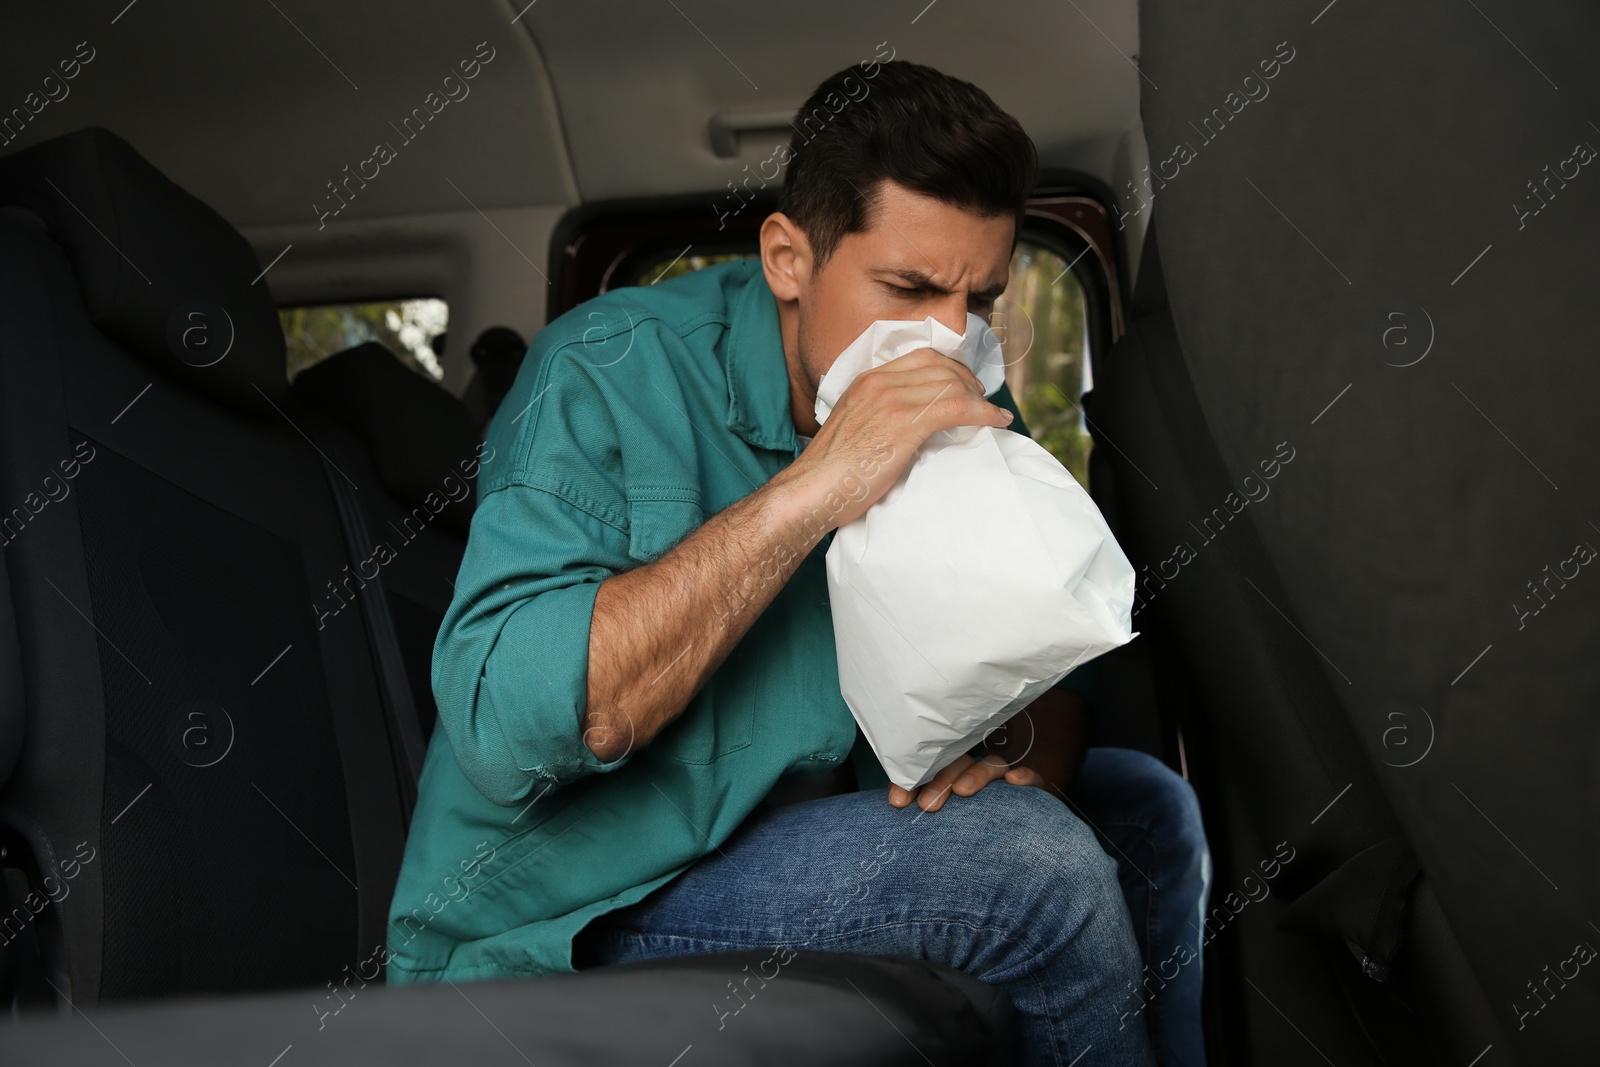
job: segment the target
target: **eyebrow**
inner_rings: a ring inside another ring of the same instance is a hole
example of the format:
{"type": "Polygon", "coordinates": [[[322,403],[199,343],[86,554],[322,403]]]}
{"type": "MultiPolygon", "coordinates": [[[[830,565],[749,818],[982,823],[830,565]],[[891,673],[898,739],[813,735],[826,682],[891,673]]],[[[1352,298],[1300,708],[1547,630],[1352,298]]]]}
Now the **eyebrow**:
{"type": "MultiPolygon", "coordinates": [[[[950,289],[934,281],[932,277],[923,271],[911,268],[880,268],[881,272],[898,278],[910,284],[942,294],[949,294],[950,289]]],[[[982,299],[994,300],[1003,294],[1008,284],[1003,282],[983,290],[972,293],[969,295],[982,299]]]]}

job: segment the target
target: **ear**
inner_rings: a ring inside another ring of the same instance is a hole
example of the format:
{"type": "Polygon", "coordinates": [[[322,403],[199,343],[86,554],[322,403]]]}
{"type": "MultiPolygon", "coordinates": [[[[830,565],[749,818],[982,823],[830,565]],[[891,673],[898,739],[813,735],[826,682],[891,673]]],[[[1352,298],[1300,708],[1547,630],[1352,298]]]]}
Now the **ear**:
{"type": "Polygon", "coordinates": [[[777,300],[788,302],[798,301],[802,293],[810,287],[813,260],[811,247],[805,234],[789,217],[779,211],[765,218],[760,231],[760,253],[764,274],[769,287],[777,300]]]}

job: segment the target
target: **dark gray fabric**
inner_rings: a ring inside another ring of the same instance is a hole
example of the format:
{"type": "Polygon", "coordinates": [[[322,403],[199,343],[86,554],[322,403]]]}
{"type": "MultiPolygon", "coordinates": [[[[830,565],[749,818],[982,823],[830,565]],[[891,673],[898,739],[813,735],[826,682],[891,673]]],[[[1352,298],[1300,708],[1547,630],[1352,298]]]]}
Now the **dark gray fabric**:
{"type": "MultiPolygon", "coordinates": [[[[360,603],[387,717],[397,775],[401,784],[403,805],[408,817],[416,802],[416,785],[421,777],[425,748],[403,656],[389,604],[380,583],[364,580],[355,591],[360,603]]],[[[354,562],[375,559],[376,549],[354,487],[334,458],[348,462],[352,449],[340,439],[339,431],[320,427],[316,430],[324,453],[323,469],[338,512],[349,556],[354,562]]]]}
{"type": "Polygon", "coordinates": [[[27,514],[8,529],[5,553],[27,705],[23,753],[0,798],[0,819],[25,849],[15,860],[60,880],[64,866],[79,857],[68,891],[32,921],[46,942],[60,995],[92,1011],[102,998],[305,983],[384,937],[385,915],[404,840],[404,808],[359,607],[353,605],[318,628],[311,597],[349,562],[320,457],[293,423],[311,418],[285,395],[269,419],[247,418],[162,376],[94,327],[67,255],[36,220],[5,211],[0,222],[0,494],[27,514]],[[188,702],[210,700],[229,714],[206,716],[207,737],[221,739],[231,721],[235,742],[224,760],[204,766],[188,702]]]}
{"type": "Polygon", "coordinates": [[[1411,888],[1421,869],[1405,838],[1396,836],[1364,850],[1298,899],[1282,914],[1282,928],[1338,937],[1347,945],[1366,976],[1378,982],[1386,982],[1403,943],[1403,921],[1411,888]]]}
{"type": "MultiPolygon", "coordinates": [[[[1502,1031],[1494,1050],[1523,1062],[1575,1062],[1590,1054],[1600,983],[1567,980],[1536,999],[1528,989],[1584,942],[1599,944],[1600,869],[1596,869],[1594,754],[1600,741],[1600,584],[1572,562],[1577,544],[1598,545],[1596,365],[1589,357],[1600,316],[1584,289],[1595,276],[1594,237],[1600,230],[1600,171],[1574,154],[1575,145],[1600,146],[1594,119],[1600,10],[1584,4],[1382,5],[1354,0],[1290,9],[1260,0],[1207,4],[1149,0],[1141,5],[1143,119],[1158,173],[1153,204],[1177,340],[1228,473],[1240,480],[1286,439],[1298,450],[1268,499],[1247,509],[1298,626],[1375,772],[1323,820],[1374,788],[1391,804],[1502,1031]],[[1193,158],[1165,165],[1183,143],[1193,158]]],[[[1303,764],[1298,756],[1264,749],[1231,754],[1233,773],[1270,781],[1303,764]]],[[[1487,1042],[1439,1027],[1452,1055],[1470,1061],[1487,1042]]],[[[1310,1024],[1290,993],[1278,1005],[1316,1040],[1323,1031],[1314,1007],[1310,1024]]],[[[1312,812],[1332,796],[1307,789],[1297,804],[1312,812]]],[[[1275,708],[1246,709],[1269,734],[1275,708]]]]}
{"type": "Polygon", "coordinates": [[[405,367],[386,347],[373,341],[331,356],[297,374],[293,387],[296,394],[351,430],[367,444],[385,489],[408,509],[426,506],[430,497],[442,504],[433,520],[442,528],[465,538],[473,511],[478,435],[466,408],[447,390],[405,367]],[[452,489],[464,483],[466,495],[452,489]]]}
{"type": "Polygon", "coordinates": [[[528,345],[517,332],[507,327],[497,326],[485,329],[472,344],[469,354],[477,370],[475,379],[481,391],[486,423],[493,415],[509,391],[528,349],[528,345]]]}
{"type": "Polygon", "coordinates": [[[364,981],[355,970],[329,975],[329,987],[254,999],[190,1003],[94,1014],[95,1029],[81,1021],[38,1020],[17,1026],[6,1035],[8,1065],[158,1063],[177,1067],[224,1062],[270,1063],[276,1055],[301,1065],[385,1064],[400,1067],[457,1063],[481,1067],[589,1067],[596,1064],[775,1065],[854,1067],[1000,1067],[1015,1062],[1013,1013],[1005,994],[954,970],[919,961],[804,952],[781,964],[765,951],[652,961],[529,981],[386,988],[364,981]],[[738,1014],[715,1008],[731,996],[730,987],[745,990],[738,1014]]]}
{"type": "Polygon", "coordinates": [[[338,967],[355,921],[356,895],[340,872],[353,871],[351,828],[312,621],[303,562],[294,544],[205,502],[125,459],[101,441],[77,480],[86,566],[106,701],[106,786],[97,856],[106,889],[102,998],[288,987],[338,967]],[[251,951],[251,966],[239,966],[251,930],[270,901],[297,914],[295,936],[251,951]],[[290,651],[259,680],[267,659],[287,645],[290,651]],[[299,832],[316,845],[290,848],[299,832]]]}
{"type": "Polygon", "coordinates": [[[21,753],[25,723],[25,698],[19,641],[14,610],[11,600],[10,583],[4,568],[0,566],[0,790],[4,787],[21,753]]]}
{"type": "Polygon", "coordinates": [[[436,718],[431,679],[431,661],[437,629],[451,600],[475,502],[475,479],[482,451],[467,408],[450,393],[407,368],[382,344],[368,343],[333,355],[297,375],[293,393],[359,439],[343,450],[356,463],[370,462],[374,474],[359,491],[351,490],[372,546],[351,552],[357,561],[382,561],[357,567],[363,574],[376,571],[388,608],[413,706],[402,719],[419,723],[415,747],[419,754],[436,718]]]}
{"type": "MultiPolygon", "coordinates": [[[[1359,1030],[1342,1022],[1335,982],[1325,974],[1322,950],[1308,939],[1286,939],[1274,931],[1279,909],[1363,849],[1395,833],[1397,828],[1333,693],[1322,662],[1295,629],[1281,586],[1244,511],[1211,537],[1196,526],[1233,490],[1191,389],[1169,320],[1159,312],[1135,321],[1112,352],[1096,388],[1096,419],[1103,441],[1114,442],[1122,542],[1140,577],[1134,620],[1150,658],[1157,694],[1181,719],[1193,782],[1200,793],[1215,861],[1215,888],[1203,931],[1216,966],[1208,977],[1227,1009],[1253,1010],[1241,973],[1292,999],[1291,1015],[1332,1012],[1339,1025],[1316,1038],[1334,1059],[1369,1054],[1359,1030]],[[1263,862],[1277,877],[1264,882],[1263,862]]],[[[1212,1029],[1224,1062],[1295,1062],[1300,1038],[1289,1028],[1281,1040],[1247,1049],[1246,1019],[1212,1029]]],[[[1292,462],[1271,484],[1292,475],[1292,462]]]]}
{"type": "Polygon", "coordinates": [[[222,217],[163,176],[126,143],[105,129],[90,128],[39,144],[0,160],[0,204],[21,205],[37,213],[68,253],[90,318],[101,331],[155,368],[201,394],[245,411],[273,415],[266,398],[277,400],[286,392],[283,339],[272,298],[250,245],[222,217]]]}
{"type": "MultiPolygon", "coordinates": [[[[18,841],[10,861],[23,869],[48,870],[72,855],[78,842],[99,840],[105,732],[77,710],[104,706],[95,633],[71,607],[90,601],[78,536],[78,498],[65,472],[82,468],[69,436],[62,370],[50,353],[64,340],[85,341],[70,321],[55,321],[56,294],[65,290],[76,303],[75,283],[64,258],[36,219],[0,210],[0,313],[7,325],[0,337],[0,495],[7,567],[26,703],[22,753],[0,797],[0,821],[18,841]]],[[[72,892],[43,913],[57,920],[65,944],[54,965],[73,976],[65,992],[93,999],[98,995],[102,922],[101,869],[90,863],[73,882],[72,892]]],[[[107,383],[83,382],[90,390],[107,383]]]]}

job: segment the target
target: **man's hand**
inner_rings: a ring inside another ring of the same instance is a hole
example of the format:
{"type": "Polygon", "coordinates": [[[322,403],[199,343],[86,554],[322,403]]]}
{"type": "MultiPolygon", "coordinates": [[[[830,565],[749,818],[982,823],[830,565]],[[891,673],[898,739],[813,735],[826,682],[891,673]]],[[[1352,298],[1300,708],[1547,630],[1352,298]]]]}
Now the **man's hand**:
{"type": "Polygon", "coordinates": [[[839,487],[860,485],[860,490],[833,498],[842,506],[829,508],[828,528],[843,526],[861,515],[893,486],[918,449],[935,432],[973,424],[1005,428],[1013,419],[1012,413],[989,402],[978,379],[963,363],[930,349],[919,349],[859,375],[848,387],[818,433],[783,476],[809,488],[813,497],[840,493],[839,487]]]}
{"type": "Polygon", "coordinates": [[[1046,781],[1040,773],[1022,764],[1013,767],[998,755],[988,754],[981,760],[974,760],[972,756],[963,754],[954,762],[942,770],[929,782],[913,792],[894,784],[889,785],[889,802],[897,808],[907,807],[914,798],[925,812],[934,812],[941,808],[952,792],[963,797],[970,796],[989,784],[1002,778],[1013,785],[1047,788],[1046,781]]]}
{"type": "Polygon", "coordinates": [[[938,773],[930,782],[913,791],[890,784],[888,801],[897,808],[907,807],[914,798],[925,812],[939,811],[951,794],[970,797],[989,784],[1002,779],[1013,785],[1043,788],[1064,799],[1081,767],[1088,736],[1089,703],[1079,694],[1052,687],[986,739],[985,745],[991,751],[979,761],[965,754],[938,773]]]}

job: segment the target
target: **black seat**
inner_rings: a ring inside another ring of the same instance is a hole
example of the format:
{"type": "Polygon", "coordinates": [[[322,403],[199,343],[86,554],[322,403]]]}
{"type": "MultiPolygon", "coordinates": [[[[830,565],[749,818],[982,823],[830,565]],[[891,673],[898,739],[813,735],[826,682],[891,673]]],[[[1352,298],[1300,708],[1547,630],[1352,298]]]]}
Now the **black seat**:
{"type": "Polygon", "coordinates": [[[1016,1061],[1013,1012],[1003,991],[949,968],[914,960],[800,951],[765,984],[749,980],[775,964],[769,949],[640,962],[542,979],[378,988],[347,971],[332,994],[327,989],[106,1011],[96,1016],[97,1029],[48,1021],[28,1022],[1,1035],[9,1063],[112,1067],[257,1062],[332,1067],[381,1062],[386,1067],[435,1067],[440,1063],[469,1062],[476,1067],[576,1067],[632,1063],[740,1067],[755,1063],[787,1067],[1002,1067],[1016,1061]],[[750,1000],[737,1012],[711,1010],[728,999],[732,980],[739,980],[750,1000]]]}
{"type": "Polygon", "coordinates": [[[472,344],[468,354],[477,370],[466,391],[481,412],[480,424],[486,427],[511,389],[529,346],[516,331],[502,325],[485,329],[472,344]]]}
{"type": "Polygon", "coordinates": [[[316,445],[316,420],[288,393],[277,313],[249,244],[219,216],[162,176],[119,138],[93,129],[38,145],[0,164],[0,309],[0,496],[6,503],[7,610],[19,633],[3,673],[23,683],[0,712],[7,735],[23,734],[20,756],[6,776],[1,813],[9,865],[36,887],[58,885],[59,901],[28,922],[59,994],[84,1005],[123,998],[320,984],[384,935],[385,915],[403,844],[409,784],[393,740],[359,605],[319,626],[314,600],[349,562],[338,509],[316,445]]]}
{"type": "MultiPolygon", "coordinates": [[[[1212,1038],[1231,1063],[1253,1054],[1270,1062],[1299,1055],[1304,1037],[1293,1028],[1273,1028],[1267,1051],[1243,1047],[1251,979],[1298,1018],[1320,1012],[1317,1042],[1350,1058],[1373,1039],[1415,1063],[1442,1061],[1445,1038],[1401,997],[1456,1020],[1447,1040],[1478,1048],[1494,1040],[1489,1004],[1471,985],[1458,937],[1445,922],[1434,890],[1339,704],[1343,677],[1310,641],[1248,510],[1233,514],[1240,498],[1203,415],[1169,305],[1154,221],[1143,252],[1130,326],[1101,373],[1096,419],[1139,464],[1118,455],[1097,478],[1116,489],[1119,538],[1140,570],[1140,621],[1155,657],[1159,695],[1181,711],[1198,789],[1213,824],[1219,887],[1203,926],[1216,966],[1209,981],[1229,993],[1215,1002],[1212,1038]],[[1262,870],[1280,871],[1272,857],[1292,854],[1266,896],[1243,905],[1245,891],[1262,892],[1262,870]]],[[[1244,487],[1271,483],[1258,469],[1244,487]]]]}
{"type": "MultiPolygon", "coordinates": [[[[462,401],[405,366],[384,345],[372,341],[331,356],[298,374],[291,391],[358,437],[371,458],[375,475],[357,495],[374,545],[362,573],[375,574],[386,596],[424,739],[429,737],[437,714],[431,691],[431,661],[435,637],[452,597],[474,506],[477,471],[489,456],[462,401]]],[[[327,601],[326,608],[337,610],[337,601],[327,601]]]]}

